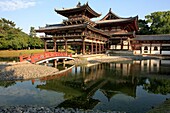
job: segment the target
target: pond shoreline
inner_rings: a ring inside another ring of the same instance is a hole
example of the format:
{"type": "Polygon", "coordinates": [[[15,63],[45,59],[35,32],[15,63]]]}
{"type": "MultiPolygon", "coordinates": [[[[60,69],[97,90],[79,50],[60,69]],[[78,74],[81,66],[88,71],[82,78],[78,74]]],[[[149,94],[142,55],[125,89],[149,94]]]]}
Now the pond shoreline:
{"type": "MultiPolygon", "coordinates": [[[[21,80],[34,79],[43,77],[56,75],[62,73],[57,68],[49,67],[41,65],[38,65],[32,64],[28,62],[0,62],[0,81],[6,81],[21,80]]],[[[68,64],[79,66],[86,66],[91,67],[89,66],[97,65],[101,63],[117,62],[120,61],[128,61],[132,60],[137,59],[137,60],[148,59],[140,56],[109,56],[102,54],[104,55],[100,55],[99,54],[97,58],[96,56],[98,55],[91,56],[92,57],[86,56],[76,57],[75,60],[66,61],[65,63],[68,64]]]]}
{"type": "Polygon", "coordinates": [[[75,57],[75,60],[71,60],[66,62],[66,64],[77,65],[77,66],[82,65],[89,66],[96,65],[102,63],[118,62],[123,61],[139,60],[150,59],[157,59],[159,58],[151,57],[135,56],[108,56],[104,54],[100,54],[99,56],[97,55],[92,55],[94,56],[89,55],[83,56],[75,57]]]}

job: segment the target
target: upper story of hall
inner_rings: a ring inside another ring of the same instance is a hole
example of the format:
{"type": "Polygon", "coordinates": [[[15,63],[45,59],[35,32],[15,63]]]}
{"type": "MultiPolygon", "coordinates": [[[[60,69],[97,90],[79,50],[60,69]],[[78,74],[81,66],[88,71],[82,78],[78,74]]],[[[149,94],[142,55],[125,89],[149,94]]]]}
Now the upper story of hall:
{"type": "Polygon", "coordinates": [[[55,13],[56,12],[61,15],[67,18],[66,20],[63,20],[63,24],[66,25],[71,25],[82,24],[87,23],[91,25],[91,26],[95,26],[96,25],[95,22],[91,21],[92,18],[96,18],[100,16],[101,14],[98,13],[93,10],[88,4],[89,3],[87,3],[83,5],[82,6],[80,2],[79,2],[76,7],[72,8],[68,8],[64,9],[66,8],[61,9],[57,10],[59,9],[55,9],[55,13]]]}

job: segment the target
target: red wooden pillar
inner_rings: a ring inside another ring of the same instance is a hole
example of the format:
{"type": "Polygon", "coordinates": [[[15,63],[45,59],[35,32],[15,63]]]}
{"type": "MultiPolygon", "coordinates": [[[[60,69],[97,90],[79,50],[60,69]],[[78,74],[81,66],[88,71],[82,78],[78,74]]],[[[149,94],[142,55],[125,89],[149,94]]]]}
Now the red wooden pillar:
{"type": "Polygon", "coordinates": [[[21,56],[23,55],[19,56],[20,60],[21,63],[23,60],[23,56],[21,56]]]}

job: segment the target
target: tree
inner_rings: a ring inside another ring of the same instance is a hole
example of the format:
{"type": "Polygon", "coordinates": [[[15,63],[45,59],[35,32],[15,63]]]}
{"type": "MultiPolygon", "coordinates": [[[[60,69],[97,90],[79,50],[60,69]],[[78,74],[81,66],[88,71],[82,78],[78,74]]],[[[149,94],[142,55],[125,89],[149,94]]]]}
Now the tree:
{"type": "Polygon", "coordinates": [[[150,24],[150,33],[153,34],[169,34],[170,32],[170,11],[162,11],[157,12],[154,12],[149,15],[145,16],[146,20],[147,23],[150,24]]]}
{"type": "Polygon", "coordinates": [[[32,49],[39,48],[43,48],[44,47],[44,43],[43,42],[40,38],[36,37],[30,37],[29,40],[29,47],[32,49]]]}
{"type": "Polygon", "coordinates": [[[146,35],[150,34],[150,29],[147,22],[145,20],[139,19],[138,21],[139,31],[136,33],[139,35],[146,35]]]}
{"type": "Polygon", "coordinates": [[[36,37],[36,32],[34,27],[30,27],[30,34],[28,34],[32,37],[36,37]]]}
{"type": "Polygon", "coordinates": [[[21,49],[25,49],[29,47],[31,47],[35,49],[36,48],[42,48],[43,46],[43,41],[42,43],[41,39],[37,38],[36,35],[34,27],[31,27],[30,32],[30,36],[27,34],[23,32],[22,31],[20,28],[16,28],[15,25],[17,25],[13,22],[4,18],[1,18],[0,21],[0,49],[14,49],[16,50],[21,49]]]}

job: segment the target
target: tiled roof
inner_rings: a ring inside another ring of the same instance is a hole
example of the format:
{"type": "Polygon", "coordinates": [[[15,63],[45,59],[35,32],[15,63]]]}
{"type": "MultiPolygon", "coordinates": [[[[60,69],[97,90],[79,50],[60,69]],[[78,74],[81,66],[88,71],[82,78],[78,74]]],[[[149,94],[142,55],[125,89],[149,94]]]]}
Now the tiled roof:
{"type": "Polygon", "coordinates": [[[136,38],[132,39],[134,40],[138,40],[140,41],[147,40],[145,41],[149,40],[147,41],[155,40],[159,40],[157,41],[162,40],[170,40],[170,34],[163,34],[161,35],[137,35],[136,38]]]}
{"type": "Polygon", "coordinates": [[[127,18],[129,19],[117,19],[109,20],[97,21],[94,23],[98,24],[107,23],[112,23],[123,22],[131,20],[132,19],[127,18]]]}
{"type": "Polygon", "coordinates": [[[76,28],[81,27],[82,28],[88,26],[85,24],[74,25],[62,26],[57,26],[57,24],[53,26],[40,27],[38,30],[35,30],[38,32],[52,30],[59,30],[72,28],[76,28]]]}

